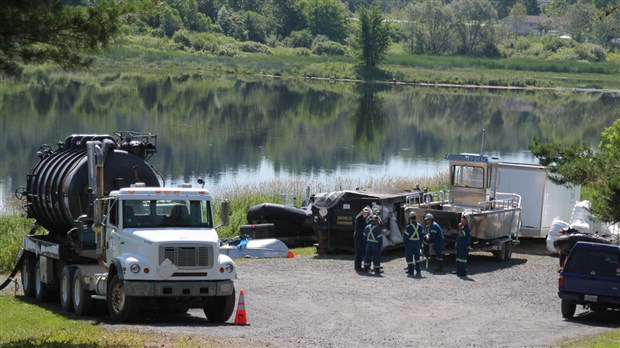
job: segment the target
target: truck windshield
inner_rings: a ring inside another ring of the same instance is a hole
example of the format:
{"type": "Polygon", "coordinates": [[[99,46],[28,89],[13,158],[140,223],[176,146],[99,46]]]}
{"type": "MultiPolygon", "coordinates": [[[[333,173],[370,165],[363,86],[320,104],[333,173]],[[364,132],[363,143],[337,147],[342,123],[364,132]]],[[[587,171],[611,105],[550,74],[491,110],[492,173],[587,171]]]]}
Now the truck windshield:
{"type": "Polygon", "coordinates": [[[620,277],[620,255],[616,252],[605,250],[595,250],[584,248],[580,249],[574,249],[571,253],[564,267],[564,271],[584,274],[599,275],[618,277],[620,277]]]}
{"type": "Polygon", "coordinates": [[[211,212],[210,202],[201,200],[125,200],[122,205],[123,209],[122,214],[123,227],[196,227],[213,227],[213,222],[211,212]]]}

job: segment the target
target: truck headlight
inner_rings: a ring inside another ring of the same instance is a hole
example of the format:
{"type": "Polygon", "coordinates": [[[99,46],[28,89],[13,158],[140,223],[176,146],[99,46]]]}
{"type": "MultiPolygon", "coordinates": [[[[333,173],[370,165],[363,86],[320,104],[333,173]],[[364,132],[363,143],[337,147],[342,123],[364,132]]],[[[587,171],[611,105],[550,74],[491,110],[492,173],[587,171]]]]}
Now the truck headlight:
{"type": "Polygon", "coordinates": [[[135,273],[139,273],[140,272],[140,268],[139,264],[133,263],[130,267],[131,272],[135,273]]]}
{"type": "Polygon", "coordinates": [[[221,267],[220,270],[221,273],[224,273],[224,271],[228,273],[232,273],[234,269],[234,266],[232,264],[228,263],[223,266],[225,267],[221,267]]]}

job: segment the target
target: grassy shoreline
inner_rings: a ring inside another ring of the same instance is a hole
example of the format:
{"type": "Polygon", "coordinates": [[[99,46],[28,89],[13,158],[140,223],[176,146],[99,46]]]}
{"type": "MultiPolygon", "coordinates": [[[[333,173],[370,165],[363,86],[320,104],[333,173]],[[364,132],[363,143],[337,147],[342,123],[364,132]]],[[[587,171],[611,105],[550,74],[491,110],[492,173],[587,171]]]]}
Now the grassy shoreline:
{"type": "Polygon", "coordinates": [[[357,67],[353,58],[348,56],[300,55],[296,49],[279,47],[271,49],[271,54],[238,52],[235,56],[218,56],[202,51],[181,51],[168,41],[155,38],[126,37],[116,45],[96,57],[94,64],[88,72],[68,72],[52,65],[29,66],[24,70],[23,80],[31,80],[42,75],[91,74],[100,75],[121,74],[136,75],[151,75],[155,74],[174,75],[195,74],[218,77],[227,76],[254,76],[284,79],[305,79],[309,78],[348,82],[398,83],[417,86],[478,88],[493,89],[503,88],[532,90],[545,89],[573,89],[577,91],[601,91],[620,92],[620,83],[617,77],[620,72],[620,64],[616,62],[593,63],[577,61],[551,61],[529,58],[484,58],[457,56],[428,56],[407,54],[395,45],[388,53],[385,64],[374,70],[364,71],[357,67]]]}

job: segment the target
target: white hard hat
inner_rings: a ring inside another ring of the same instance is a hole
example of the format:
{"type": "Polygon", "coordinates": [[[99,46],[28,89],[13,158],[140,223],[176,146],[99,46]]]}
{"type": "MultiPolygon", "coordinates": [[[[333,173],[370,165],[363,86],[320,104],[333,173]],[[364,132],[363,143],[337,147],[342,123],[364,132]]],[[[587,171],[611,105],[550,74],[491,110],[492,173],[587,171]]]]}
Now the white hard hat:
{"type": "Polygon", "coordinates": [[[415,218],[417,217],[416,213],[412,211],[412,212],[409,213],[409,217],[411,218],[415,218]]]}
{"type": "Polygon", "coordinates": [[[431,219],[434,219],[433,215],[431,213],[427,213],[424,218],[425,220],[429,219],[433,220],[431,219]]]}

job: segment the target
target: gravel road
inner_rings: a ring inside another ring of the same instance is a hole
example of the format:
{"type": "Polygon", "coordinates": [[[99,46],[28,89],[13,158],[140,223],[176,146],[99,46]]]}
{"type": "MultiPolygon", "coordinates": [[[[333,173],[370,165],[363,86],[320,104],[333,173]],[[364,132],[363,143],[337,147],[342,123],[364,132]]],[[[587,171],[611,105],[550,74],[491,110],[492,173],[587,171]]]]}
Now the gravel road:
{"type": "Polygon", "coordinates": [[[237,291],[243,289],[249,326],[235,326],[230,323],[215,325],[208,323],[200,310],[194,310],[182,315],[152,315],[143,322],[130,325],[113,325],[111,329],[133,329],[141,331],[154,331],[160,334],[184,333],[215,340],[228,346],[281,347],[496,347],[555,346],[565,339],[600,333],[620,327],[620,312],[594,313],[578,308],[574,320],[565,320],[561,317],[557,286],[558,259],[548,255],[543,241],[530,240],[515,248],[512,260],[507,263],[497,263],[486,253],[471,255],[469,261],[469,277],[462,279],[450,273],[454,268],[454,257],[447,257],[447,274],[434,274],[423,270],[423,278],[417,279],[404,273],[405,262],[402,251],[395,250],[383,256],[384,275],[380,276],[356,274],[353,270],[353,255],[334,255],[288,259],[238,259],[239,278],[236,282],[237,291]]]}

